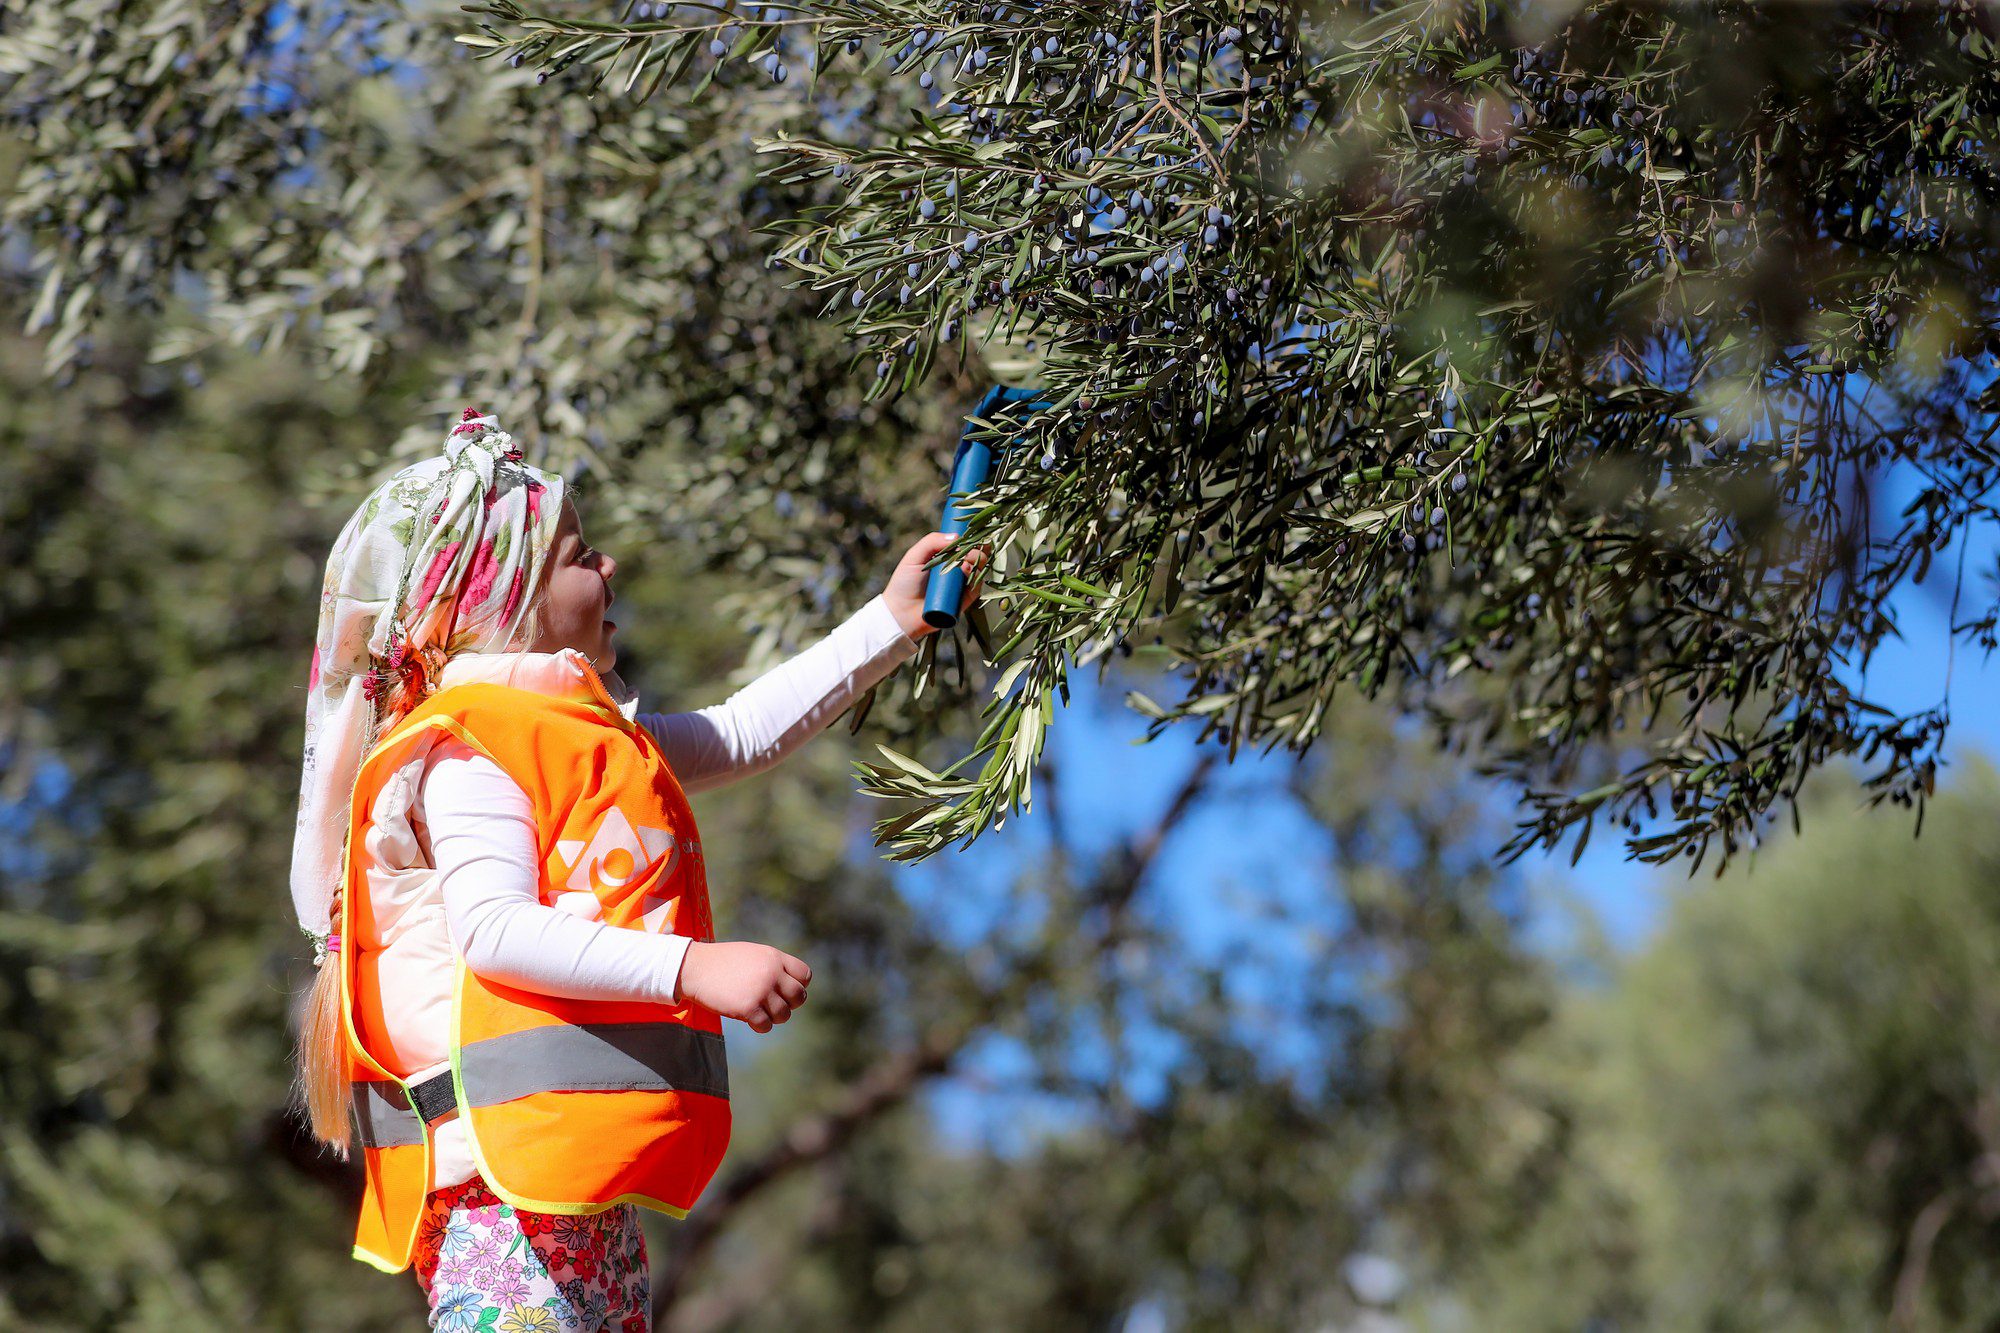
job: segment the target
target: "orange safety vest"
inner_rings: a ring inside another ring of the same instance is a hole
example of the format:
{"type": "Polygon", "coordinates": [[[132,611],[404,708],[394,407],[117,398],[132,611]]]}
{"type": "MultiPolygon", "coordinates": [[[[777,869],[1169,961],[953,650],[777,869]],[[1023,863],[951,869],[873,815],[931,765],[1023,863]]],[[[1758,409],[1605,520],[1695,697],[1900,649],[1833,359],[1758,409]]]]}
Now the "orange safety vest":
{"type": "MultiPolygon", "coordinates": [[[[699,1006],[559,998],[483,980],[460,959],[455,959],[449,1047],[456,1105],[478,1170],[502,1201],[532,1211],[584,1215],[630,1201],[680,1217],[693,1205],[725,1155],[731,1124],[724,1043],[718,1015],[699,1006]]],[[[366,851],[371,812],[381,789],[446,731],[491,760],[527,792],[536,820],[544,902],[588,892],[608,925],[714,938],[698,832],[682,788],[649,732],[628,720],[596,682],[588,698],[565,698],[505,685],[469,682],[438,691],[377,743],[359,768],[354,792],[340,930],[344,941],[360,941],[359,914],[370,911],[366,851]]],[[[342,948],[342,1013],[366,1180],[353,1255],[387,1272],[402,1271],[411,1259],[431,1176],[431,1127],[417,1111],[408,1085],[368,1052],[355,1026],[355,1006],[377,1003],[367,951],[342,948]]]]}

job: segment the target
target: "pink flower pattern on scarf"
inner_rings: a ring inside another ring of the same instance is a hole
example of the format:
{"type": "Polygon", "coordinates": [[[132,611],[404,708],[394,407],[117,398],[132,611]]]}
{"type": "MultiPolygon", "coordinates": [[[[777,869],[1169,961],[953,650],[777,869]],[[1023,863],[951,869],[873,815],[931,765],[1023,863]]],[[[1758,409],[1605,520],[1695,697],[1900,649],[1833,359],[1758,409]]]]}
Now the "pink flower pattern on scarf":
{"type": "Polygon", "coordinates": [[[307,684],[306,737],[291,879],[293,901],[302,928],[317,939],[326,929],[333,888],[341,873],[351,784],[375,725],[378,700],[395,697],[414,702],[412,690],[393,695],[383,687],[394,672],[421,688],[425,667],[457,653],[518,650],[528,597],[539,581],[549,555],[564,490],[562,477],[524,464],[512,438],[490,417],[469,408],[446,436],[443,455],[406,466],[375,488],[352,516],[330,554],[322,587],[319,624],[307,684]]]}
{"type": "MultiPolygon", "coordinates": [[[[433,557],[424,577],[421,588],[414,601],[417,606],[428,607],[463,545],[462,541],[453,541],[433,557]]],[[[477,599],[464,598],[469,604],[477,599]]]]}
{"type": "Polygon", "coordinates": [[[468,570],[465,588],[461,599],[476,605],[486,603],[499,573],[495,560],[496,541],[489,537],[481,542],[475,551],[468,570]]]}

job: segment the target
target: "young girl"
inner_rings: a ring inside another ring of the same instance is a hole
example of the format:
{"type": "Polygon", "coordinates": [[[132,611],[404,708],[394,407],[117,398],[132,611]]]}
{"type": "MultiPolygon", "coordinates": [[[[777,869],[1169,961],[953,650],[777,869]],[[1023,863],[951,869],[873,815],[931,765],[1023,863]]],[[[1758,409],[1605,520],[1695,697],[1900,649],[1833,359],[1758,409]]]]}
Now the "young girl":
{"type": "Polygon", "coordinates": [[[681,714],[641,713],[614,671],[613,558],[588,547],[560,477],[528,466],[492,418],[468,409],[438,457],[406,467],[373,492],[345,527],[329,558],[311,675],[292,895],[319,967],[299,1050],[311,1129],[343,1152],[358,1139],[366,1169],[354,1255],[391,1273],[414,1265],[436,1329],[511,1332],[649,1328],[646,1259],[635,1203],[683,1216],[719,1164],[730,1126],[720,1017],[767,1032],[805,1002],[811,972],[803,961],[764,944],[714,942],[699,837],[684,795],[772,767],[917,650],[929,559],[953,539],[935,531],[910,547],[882,592],[822,640],[715,706],[681,714]]]}

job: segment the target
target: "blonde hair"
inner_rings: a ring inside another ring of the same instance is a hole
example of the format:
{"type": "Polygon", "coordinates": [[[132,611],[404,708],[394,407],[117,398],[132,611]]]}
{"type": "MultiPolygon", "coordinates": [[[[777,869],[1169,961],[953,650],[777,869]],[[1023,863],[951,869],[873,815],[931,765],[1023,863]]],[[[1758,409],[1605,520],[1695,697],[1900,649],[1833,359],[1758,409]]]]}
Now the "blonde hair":
{"type": "MultiPolygon", "coordinates": [[[[328,951],[321,960],[304,1004],[295,1056],[296,1094],[312,1136],[346,1159],[352,1140],[352,1092],[342,1014],[342,989],[345,973],[343,954],[350,945],[343,938],[340,952],[328,951]]],[[[392,673],[388,687],[375,701],[364,749],[372,749],[377,738],[435,691],[435,680],[428,671],[412,680],[392,673]]],[[[546,595],[549,561],[542,570],[511,651],[524,651],[540,640],[546,626],[546,595]]],[[[335,885],[330,930],[340,932],[344,885],[335,885]]]]}

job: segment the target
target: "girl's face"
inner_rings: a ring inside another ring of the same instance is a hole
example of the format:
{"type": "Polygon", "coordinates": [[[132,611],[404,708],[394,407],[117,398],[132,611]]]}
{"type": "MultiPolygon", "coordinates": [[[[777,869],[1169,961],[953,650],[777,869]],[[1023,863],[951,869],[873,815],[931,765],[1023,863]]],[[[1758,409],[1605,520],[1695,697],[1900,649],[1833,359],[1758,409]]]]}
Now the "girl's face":
{"type": "Polygon", "coordinates": [[[579,517],[572,504],[565,499],[550,554],[541,635],[530,647],[531,651],[552,652],[571,647],[584,654],[600,672],[612,670],[616,654],[613,637],[617,625],[605,616],[614,595],[609,585],[616,568],[615,559],[586,545],[579,517]]]}

